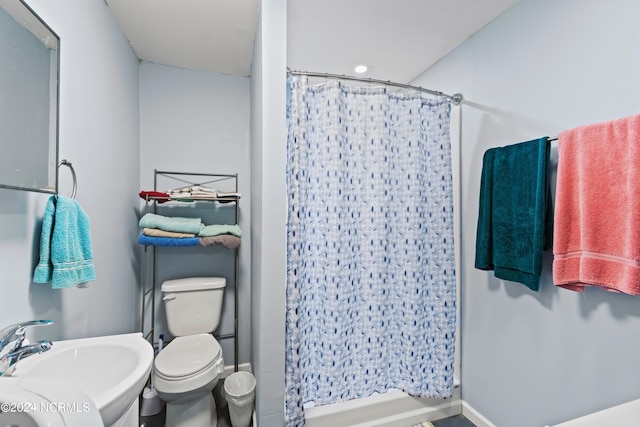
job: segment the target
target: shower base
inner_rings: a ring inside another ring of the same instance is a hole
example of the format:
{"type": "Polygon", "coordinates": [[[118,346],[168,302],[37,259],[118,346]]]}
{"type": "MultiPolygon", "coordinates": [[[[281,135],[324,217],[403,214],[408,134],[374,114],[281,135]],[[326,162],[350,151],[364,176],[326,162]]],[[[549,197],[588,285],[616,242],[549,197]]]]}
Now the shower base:
{"type": "Polygon", "coordinates": [[[452,397],[448,399],[418,398],[409,396],[399,390],[391,390],[382,394],[375,394],[368,397],[355,400],[305,409],[306,427],[404,427],[426,421],[433,421],[457,415],[462,413],[462,401],[460,395],[460,388],[456,386],[452,397]]]}

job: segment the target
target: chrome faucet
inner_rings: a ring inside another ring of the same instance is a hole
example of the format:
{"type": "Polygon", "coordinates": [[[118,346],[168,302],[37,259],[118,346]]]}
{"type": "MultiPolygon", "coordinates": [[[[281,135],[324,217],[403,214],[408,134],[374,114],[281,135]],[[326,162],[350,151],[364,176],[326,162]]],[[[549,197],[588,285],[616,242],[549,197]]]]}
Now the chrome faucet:
{"type": "Polygon", "coordinates": [[[39,326],[50,325],[55,322],[51,320],[32,320],[18,323],[8,326],[0,330],[0,376],[9,375],[15,368],[15,364],[24,358],[47,351],[52,348],[52,342],[45,340],[34,344],[24,345],[26,329],[32,326],[39,326]]]}

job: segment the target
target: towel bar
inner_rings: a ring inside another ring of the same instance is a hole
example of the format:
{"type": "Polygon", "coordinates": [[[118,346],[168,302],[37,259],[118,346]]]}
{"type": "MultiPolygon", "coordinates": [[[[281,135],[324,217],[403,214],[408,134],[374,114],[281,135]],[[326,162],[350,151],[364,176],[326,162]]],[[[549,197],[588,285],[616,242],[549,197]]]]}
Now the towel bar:
{"type": "Polygon", "coordinates": [[[71,170],[73,182],[73,188],[71,198],[75,199],[76,194],[77,190],[77,180],[74,168],[73,167],[71,162],[65,159],[62,159],[58,164],[58,168],[62,165],[68,166],[70,170],[71,170]]]}

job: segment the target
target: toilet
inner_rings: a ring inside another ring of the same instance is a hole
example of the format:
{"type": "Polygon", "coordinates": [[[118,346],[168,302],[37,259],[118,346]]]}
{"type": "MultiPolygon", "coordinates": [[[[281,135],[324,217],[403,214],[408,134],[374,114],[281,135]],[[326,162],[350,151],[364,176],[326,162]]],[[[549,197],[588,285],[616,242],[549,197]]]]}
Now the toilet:
{"type": "Polygon", "coordinates": [[[211,333],[219,326],[224,290],[226,279],[221,277],[194,277],[165,281],[161,286],[168,328],[174,338],[157,356],[154,361],[153,382],[158,394],[166,403],[166,427],[217,427],[216,407],[212,392],[224,368],[224,364],[221,347],[211,333]]]}

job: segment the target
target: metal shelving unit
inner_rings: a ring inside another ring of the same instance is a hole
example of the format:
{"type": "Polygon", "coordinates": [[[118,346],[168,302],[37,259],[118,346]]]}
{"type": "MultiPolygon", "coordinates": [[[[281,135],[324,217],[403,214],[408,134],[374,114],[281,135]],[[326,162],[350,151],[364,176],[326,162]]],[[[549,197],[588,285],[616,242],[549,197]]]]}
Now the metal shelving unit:
{"type": "MultiPolygon", "coordinates": [[[[157,284],[157,260],[156,247],[151,245],[144,245],[142,281],[141,322],[140,329],[144,337],[155,347],[158,343],[154,341],[155,333],[156,299],[155,295],[157,284]],[[149,313],[151,320],[146,320],[149,313]],[[149,278],[149,269],[151,273],[149,278]]],[[[231,189],[224,191],[238,194],[238,174],[218,174],[164,171],[154,170],[154,192],[165,191],[158,189],[158,179],[163,177],[181,184],[180,187],[199,186],[206,186],[223,183],[232,183],[231,189]]],[[[238,224],[239,196],[229,196],[187,199],[183,197],[167,200],[166,196],[145,195],[145,213],[153,212],[157,214],[158,205],[161,201],[165,207],[181,203],[207,203],[211,204],[222,203],[226,205],[233,204],[234,208],[235,223],[238,224]]],[[[232,284],[234,293],[233,316],[233,333],[216,335],[216,339],[234,339],[234,363],[235,371],[238,371],[239,358],[238,339],[238,264],[239,248],[228,250],[234,250],[234,268],[232,284]]],[[[203,251],[208,250],[204,246],[203,251]]]]}

